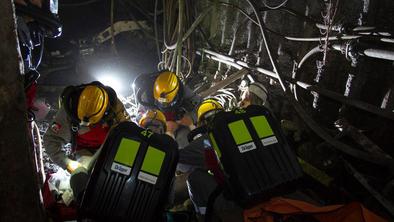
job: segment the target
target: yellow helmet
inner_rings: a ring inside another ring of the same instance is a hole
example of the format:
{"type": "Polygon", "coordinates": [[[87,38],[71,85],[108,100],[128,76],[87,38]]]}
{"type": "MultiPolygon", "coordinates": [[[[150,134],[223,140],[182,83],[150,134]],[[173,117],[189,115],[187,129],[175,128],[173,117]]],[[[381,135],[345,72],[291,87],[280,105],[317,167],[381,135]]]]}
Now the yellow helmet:
{"type": "Polygon", "coordinates": [[[217,101],[214,99],[206,99],[200,104],[197,110],[197,117],[198,123],[205,118],[206,118],[206,114],[207,114],[212,111],[217,110],[215,111],[224,110],[223,106],[217,101]]]}
{"type": "Polygon", "coordinates": [[[165,125],[166,125],[166,118],[164,114],[159,110],[155,109],[151,109],[146,112],[139,121],[139,125],[143,127],[145,127],[148,122],[153,120],[157,120],[161,122],[165,125]]]}
{"type": "Polygon", "coordinates": [[[78,118],[82,123],[83,125],[87,125],[94,124],[100,121],[106,112],[109,101],[109,98],[106,90],[101,87],[94,85],[89,85],[84,88],[79,97],[77,109],[78,118]]]}
{"type": "Polygon", "coordinates": [[[175,73],[167,71],[164,71],[157,76],[155,81],[154,83],[154,87],[153,91],[154,99],[164,106],[166,106],[173,102],[176,97],[180,87],[180,83],[178,78],[175,73]]]}

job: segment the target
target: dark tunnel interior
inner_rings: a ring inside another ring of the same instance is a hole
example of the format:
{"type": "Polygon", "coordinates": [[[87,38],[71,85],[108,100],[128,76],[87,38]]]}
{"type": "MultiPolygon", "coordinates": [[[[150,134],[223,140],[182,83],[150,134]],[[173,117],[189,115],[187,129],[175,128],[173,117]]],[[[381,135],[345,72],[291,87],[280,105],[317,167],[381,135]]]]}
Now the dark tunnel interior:
{"type": "Polygon", "coordinates": [[[94,0],[4,0],[0,5],[0,41],[4,42],[0,48],[0,123],[0,200],[0,221],[312,221],[394,221],[394,0],[94,0]],[[62,32],[56,36],[51,26],[62,32]],[[89,155],[81,154],[85,147],[89,155]]]}

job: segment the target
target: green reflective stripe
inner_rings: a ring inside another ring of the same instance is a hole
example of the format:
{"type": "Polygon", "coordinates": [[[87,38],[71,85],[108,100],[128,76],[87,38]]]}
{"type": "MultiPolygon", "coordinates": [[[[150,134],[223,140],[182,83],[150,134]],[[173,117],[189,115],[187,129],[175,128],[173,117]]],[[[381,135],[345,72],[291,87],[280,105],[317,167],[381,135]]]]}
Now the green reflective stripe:
{"type": "Polygon", "coordinates": [[[122,164],[132,167],[136,157],[140,144],[141,143],[130,139],[124,138],[122,138],[116,154],[114,160],[115,161],[122,164]]]}
{"type": "Polygon", "coordinates": [[[298,160],[304,172],[318,181],[322,184],[328,187],[329,186],[330,186],[334,179],[328,175],[323,171],[315,167],[309,163],[298,157],[298,160]]]}
{"type": "Polygon", "coordinates": [[[165,153],[163,151],[159,150],[156,148],[149,146],[143,162],[141,170],[148,173],[158,176],[165,157],[165,153]]]}
{"type": "Polygon", "coordinates": [[[216,152],[219,158],[221,157],[221,152],[218,147],[216,142],[215,138],[214,138],[212,133],[209,133],[210,140],[214,149],[216,152]]]}
{"type": "Polygon", "coordinates": [[[254,116],[256,117],[251,117],[250,119],[259,137],[259,138],[263,138],[274,135],[274,134],[265,116],[254,116]]]}
{"type": "Polygon", "coordinates": [[[243,144],[247,142],[252,141],[252,138],[243,120],[238,120],[238,121],[230,123],[228,126],[237,145],[243,144]]]}

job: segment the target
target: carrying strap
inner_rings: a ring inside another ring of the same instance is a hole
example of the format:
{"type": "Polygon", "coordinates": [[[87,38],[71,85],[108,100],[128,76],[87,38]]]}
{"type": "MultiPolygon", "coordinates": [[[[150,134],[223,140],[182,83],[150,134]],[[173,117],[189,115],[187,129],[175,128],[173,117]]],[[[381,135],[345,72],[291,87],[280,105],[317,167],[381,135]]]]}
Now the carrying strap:
{"type": "Polygon", "coordinates": [[[115,91],[110,87],[108,87],[97,81],[89,83],[75,86],[69,86],[64,89],[60,97],[59,103],[64,109],[67,115],[71,120],[71,147],[73,154],[76,150],[77,143],[76,142],[76,137],[78,133],[80,120],[78,119],[77,112],[78,100],[81,93],[85,87],[91,85],[95,85],[102,88],[107,92],[109,99],[109,106],[103,119],[103,120],[107,122],[110,127],[113,123],[113,119],[116,115],[113,110],[113,108],[116,104],[117,96],[115,91]]]}
{"type": "Polygon", "coordinates": [[[207,204],[205,217],[204,221],[206,222],[210,222],[212,219],[212,218],[214,211],[214,205],[217,198],[223,191],[223,187],[222,186],[218,185],[209,196],[207,204]]]}
{"type": "Polygon", "coordinates": [[[202,126],[197,128],[196,128],[189,132],[187,136],[188,141],[189,143],[193,141],[196,136],[200,134],[206,134],[208,132],[208,128],[204,126],[202,126]]]}

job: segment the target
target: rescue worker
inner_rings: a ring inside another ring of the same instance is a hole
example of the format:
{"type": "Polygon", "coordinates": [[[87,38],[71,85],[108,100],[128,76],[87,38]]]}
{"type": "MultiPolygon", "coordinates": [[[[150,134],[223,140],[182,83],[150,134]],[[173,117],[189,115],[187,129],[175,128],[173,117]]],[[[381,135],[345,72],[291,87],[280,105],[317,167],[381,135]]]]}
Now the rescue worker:
{"type": "Polygon", "coordinates": [[[262,105],[268,107],[269,107],[268,102],[268,92],[265,86],[262,84],[258,82],[253,82],[248,85],[241,93],[239,106],[244,108],[252,104],[257,105],[262,105]]]}
{"type": "MultiPolygon", "coordinates": [[[[207,173],[207,169],[201,168],[195,168],[189,176],[187,181],[191,199],[195,205],[197,212],[203,215],[208,208],[211,208],[211,221],[222,220],[220,221],[249,222],[255,221],[268,222],[287,220],[296,221],[319,221],[324,222],[328,221],[345,222],[360,222],[364,221],[373,222],[378,221],[380,222],[387,221],[367,209],[361,203],[353,202],[348,204],[321,206],[312,198],[300,191],[282,196],[274,197],[269,200],[260,203],[248,209],[243,209],[234,202],[226,198],[221,194],[217,197],[212,206],[208,206],[211,199],[219,189],[216,189],[218,182],[213,176],[207,173]]],[[[202,126],[211,120],[215,114],[224,109],[213,101],[204,101],[198,109],[199,126],[202,126]]],[[[180,162],[186,162],[181,157],[185,155],[180,152],[180,162]]],[[[180,151],[186,151],[186,148],[180,151]]],[[[204,160],[207,164],[207,159],[204,160]]],[[[220,178],[220,171],[218,175],[220,178]]]]}
{"type": "Polygon", "coordinates": [[[76,86],[70,86],[65,88],[61,96],[61,106],[55,117],[54,121],[44,136],[44,146],[49,156],[53,162],[70,172],[83,165],[89,163],[90,158],[100,147],[104,141],[111,127],[123,121],[128,121],[130,118],[123,105],[117,97],[115,92],[112,88],[105,86],[99,82],[92,82],[92,83],[76,86]],[[69,158],[62,149],[68,142],[72,142],[72,152],[76,154],[76,158],[80,158],[80,162],[69,158]]]}
{"type": "MultiPolygon", "coordinates": [[[[187,175],[187,185],[190,198],[198,215],[200,220],[204,220],[205,215],[210,194],[214,191],[217,186],[215,179],[210,173],[208,173],[206,149],[208,139],[208,135],[205,133],[204,128],[212,119],[216,113],[224,111],[223,107],[217,100],[210,98],[203,101],[197,108],[197,124],[198,128],[189,135],[189,137],[195,137],[193,141],[190,144],[180,151],[179,160],[177,169],[187,175]]],[[[214,215],[211,221],[242,221],[242,209],[238,207],[235,203],[227,200],[221,195],[215,200],[214,215]]]]}
{"type": "Polygon", "coordinates": [[[149,129],[153,132],[158,134],[162,134],[166,133],[166,119],[163,113],[159,110],[155,109],[150,109],[152,110],[149,110],[140,118],[138,122],[141,127],[144,128],[149,129]]]}
{"type": "Polygon", "coordinates": [[[57,16],[58,11],[57,4],[51,4],[51,1],[37,0],[15,0],[15,9],[17,17],[17,29],[19,45],[24,66],[22,72],[24,76],[24,83],[27,107],[29,111],[29,117],[33,119],[32,111],[37,109],[33,106],[36,93],[36,81],[40,75],[37,70],[43,54],[44,40],[45,37],[50,38],[56,38],[60,36],[62,32],[62,26],[57,16]]]}
{"type": "Polygon", "coordinates": [[[206,99],[198,106],[197,111],[197,126],[198,128],[191,132],[188,136],[190,140],[194,140],[190,144],[180,151],[180,154],[178,164],[178,171],[185,172],[190,172],[194,170],[192,169],[199,168],[205,168],[204,147],[203,140],[209,138],[203,134],[204,132],[199,133],[200,129],[203,130],[206,124],[215,113],[222,111],[224,111],[223,106],[219,102],[214,99],[206,99]],[[195,137],[198,136],[202,136],[196,139],[189,137],[195,137]],[[196,134],[195,136],[191,134],[196,134]]]}
{"type": "Polygon", "coordinates": [[[167,124],[167,134],[176,139],[180,148],[182,148],[188,144],[186,137],[190,130],[194,129],[194,125],[193,114],[195,107],[200,103],[201,99],[198,95],[194,94],[192,90],[182,83],[175,73],[168,71],[161,71],[157,73],[147,74],[143,74],[137,77],[134,82],[135,87],[137,87],[136,93],[137,101],[146,109],[157,109],[163,112],[166,117],[167,124]]]}

